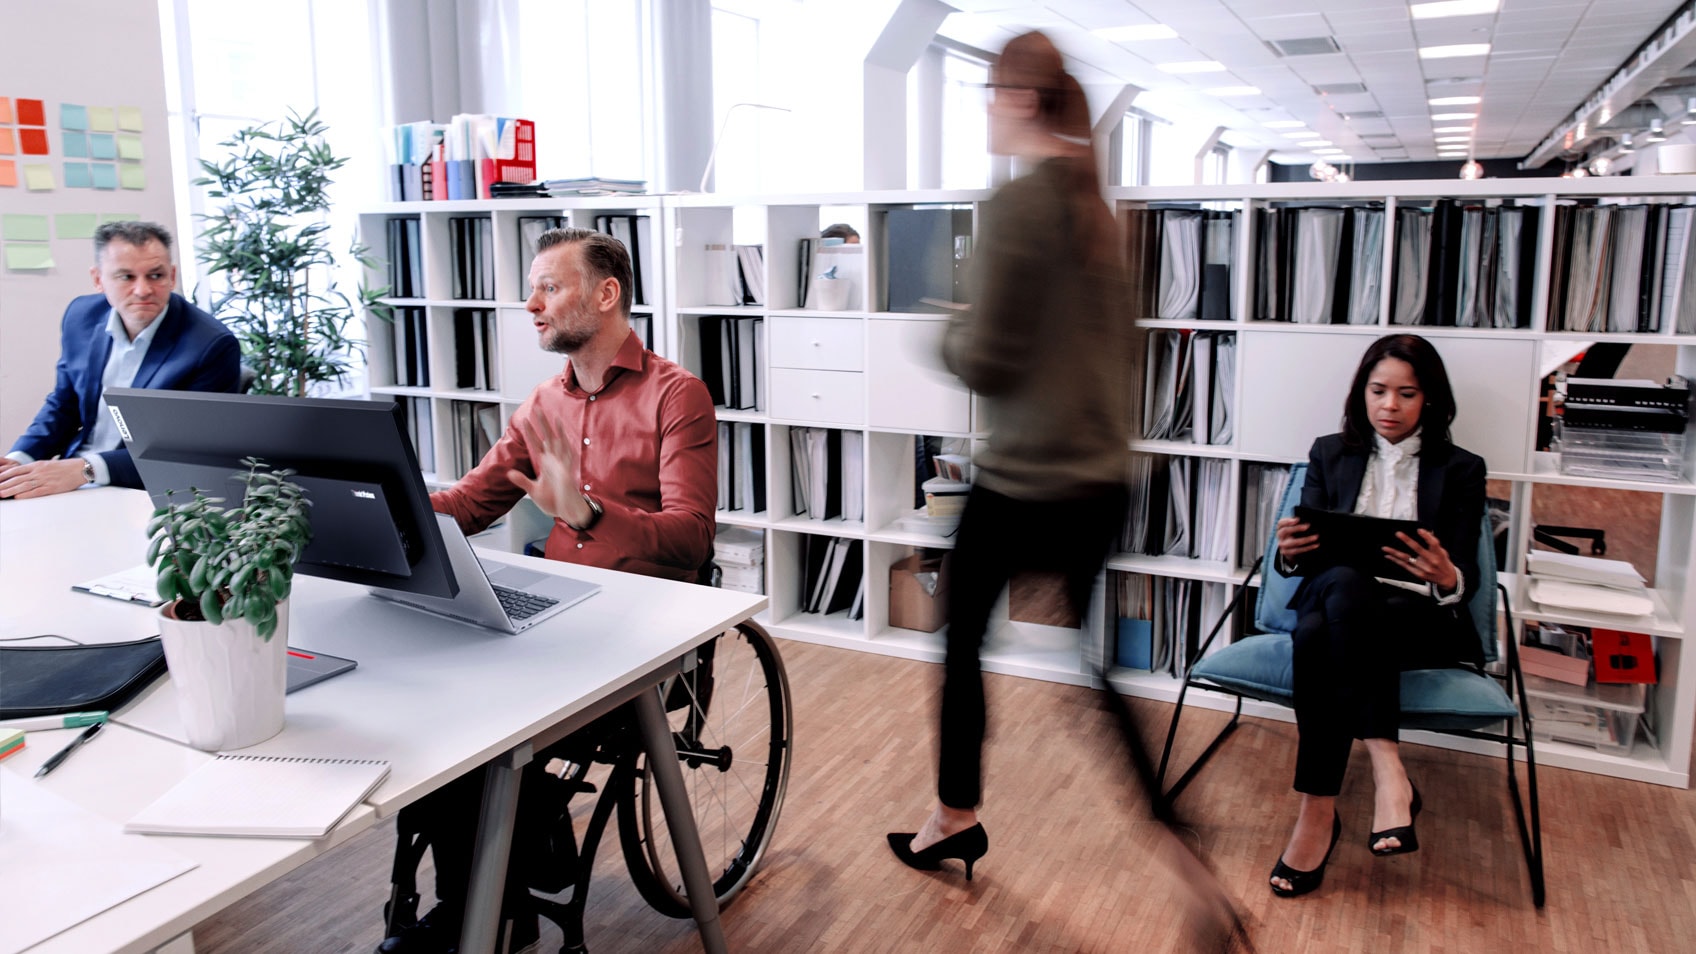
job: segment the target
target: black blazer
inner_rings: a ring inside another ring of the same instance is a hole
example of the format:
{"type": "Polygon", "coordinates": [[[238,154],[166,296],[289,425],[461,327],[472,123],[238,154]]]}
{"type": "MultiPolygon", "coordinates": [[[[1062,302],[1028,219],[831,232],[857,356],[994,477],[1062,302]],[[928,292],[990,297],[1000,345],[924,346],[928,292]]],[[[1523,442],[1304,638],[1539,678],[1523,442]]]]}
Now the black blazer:
{"type": "MultiPolygon", "coordinates": [[[[1457,604],[1439,608],[1478,645],[1479,637],[1467,608],[1481,581],[1477,560],[1481,525],[1484,513],[1487,466],[1481,457],[1452,444],[1425,440],[1419,455],[1417,518],[1419,525],[1434,532],[1464,579],[1463,599],[1457,604]]],[[[1351,512],[1356,504],[1372,448],[1351,449],[1345,446],[1341,433],[1319,437],[1312,446],[1302,494],[1302,505],[1323,510],[1351,512]]],[[[1308,581],[1302,580],[1291,605],[1300,600],[1308,581]]]]}

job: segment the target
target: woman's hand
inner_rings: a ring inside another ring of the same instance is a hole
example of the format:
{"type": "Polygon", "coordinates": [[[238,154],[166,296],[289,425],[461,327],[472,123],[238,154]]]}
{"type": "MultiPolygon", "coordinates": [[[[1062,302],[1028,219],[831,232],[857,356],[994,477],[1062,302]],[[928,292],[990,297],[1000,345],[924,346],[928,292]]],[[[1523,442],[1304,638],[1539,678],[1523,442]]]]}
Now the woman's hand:
{"type": "Polygon", "coordinates": [[[1299,556],[1317,549],[1319,537],[1317,533],[1309,533],[1311,525],[1293,516],[1281,518],[1277,523],[1276,532],[1277,545],[1281,557],[1286,564],[1293,565],[1299,556]]]}
{"type": "Polygon", "coordinates": [[[1458,585],[1458,576],[1455,566],[1436,535],[1428,530],[1421,528],[1418,532],[1420,539],[1416,540],[1405,533],[1399,531],[1396,535],[1406,547],[1406,551],[1386,545],[1383,550],[1392,563],[1399,565],[1418,579],[1435,584],[1440,590],[1451,591],[1458,585]]]}

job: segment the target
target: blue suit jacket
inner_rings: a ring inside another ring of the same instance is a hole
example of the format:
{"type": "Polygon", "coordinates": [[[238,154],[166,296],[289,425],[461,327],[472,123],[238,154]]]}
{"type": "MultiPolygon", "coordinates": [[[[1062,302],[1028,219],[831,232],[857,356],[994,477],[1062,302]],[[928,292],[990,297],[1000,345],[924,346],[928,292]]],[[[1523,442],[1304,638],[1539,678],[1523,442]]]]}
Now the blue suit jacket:
{"type": "MultiPolygon", "coordinates": [[[[112,343],[106,327],[112,307],[102,294],[92,294],[73,299],[62,320],[61,354],[57,364],[55,385],[29,428],[11,447],[38,460],[75,455],[92,434],[101,406],[102,382],[112,343]]],[[[236,392],[240,378],[240,349],[237,339],[225,325],[177,294],[172,294],[166,311],[156,320],[161,323],[132,384],[137,388],[223,392],[236,392]]],[[[126,447],[101,453],[114,486],[143,487],[126,447]]]]}

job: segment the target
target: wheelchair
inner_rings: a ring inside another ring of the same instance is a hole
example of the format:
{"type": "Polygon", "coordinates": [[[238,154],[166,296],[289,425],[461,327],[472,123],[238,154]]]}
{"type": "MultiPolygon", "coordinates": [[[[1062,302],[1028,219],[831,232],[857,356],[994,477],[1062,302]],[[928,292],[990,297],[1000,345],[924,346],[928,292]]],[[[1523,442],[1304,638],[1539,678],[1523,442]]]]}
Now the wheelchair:
{"type": "MultiPolygon", "coordinates": [[[[557,924],[565,940],[560,954],[586,954],[583,920],[591,872],[602,835],[616,812],[620,847],[633,884],[646,903],[664,915],[680,919],[692,917],[656,784],[632,714],[626,705],[538,755],[546,761],[536,783],[525,782],[503,906],[499,949],[510,953],[532,944],[539,935],[538,916],[557,924]],[[579,794],[597,795],[579,838],[569,805],[579,794]]],[[[727,906],[752,879],[769,845],[785,794],[791,758],[792,707],[785,670],[774,640],[756,623],[747,620],[694,651],[660,687],[717,902],[727,906]]],[[[400,830],[384,920],[390,936],[417,920],[416,871],[428,842],[420,832],[400,830]]]]}

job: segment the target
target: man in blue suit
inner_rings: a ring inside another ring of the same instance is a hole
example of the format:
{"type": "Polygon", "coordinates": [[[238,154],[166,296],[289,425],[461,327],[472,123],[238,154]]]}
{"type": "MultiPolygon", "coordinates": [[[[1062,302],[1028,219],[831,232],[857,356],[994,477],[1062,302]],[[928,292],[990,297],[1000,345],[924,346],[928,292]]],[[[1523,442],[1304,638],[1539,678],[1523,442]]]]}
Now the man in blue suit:
{"type": "Polygon", "coordinates": [[[240,378],[240,349],[236,338],[225,325],[174,292],[177,273],[170,256],[171,234],[157,224],[123,220],[102,225],[95,234],[95,265],[90,271],[98,293],[75,298],[63,317],[55,385],[31,425],[0,462],[0,497],[28,498],[70,491],[89,484],[141,488],[141,481],[115,424],[107,412],[103,396],[107,387],[236,392],[240,378]]]}

